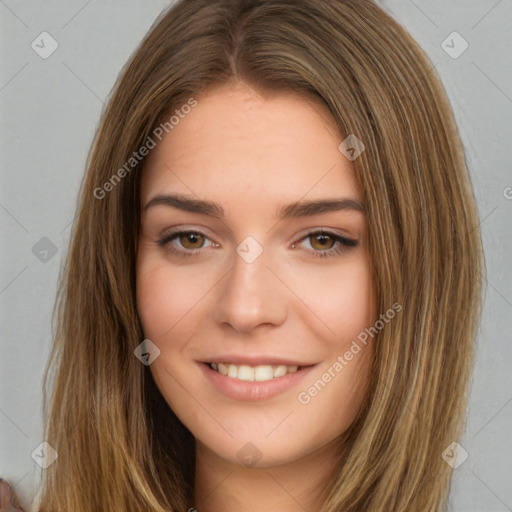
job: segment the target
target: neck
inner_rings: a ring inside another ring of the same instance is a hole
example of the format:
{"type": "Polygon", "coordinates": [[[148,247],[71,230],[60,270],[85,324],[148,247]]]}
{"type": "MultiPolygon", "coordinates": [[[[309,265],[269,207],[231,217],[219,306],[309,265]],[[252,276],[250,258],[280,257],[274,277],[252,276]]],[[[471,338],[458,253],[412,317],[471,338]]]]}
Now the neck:
{"type": "Polygon", "coordinates": [[[266,510],[278,510],[282,512],[315,512],[321,509],[333,482],[336,469],[336,463],[339,459],[337,452],[339,443],[335,440],[316,451],[298,460],[284,464],[267,468],[249,467],[235,464],[220,457],[200,442],[196,442],[195,507],[198,512],[248,512],[266,510]]]}

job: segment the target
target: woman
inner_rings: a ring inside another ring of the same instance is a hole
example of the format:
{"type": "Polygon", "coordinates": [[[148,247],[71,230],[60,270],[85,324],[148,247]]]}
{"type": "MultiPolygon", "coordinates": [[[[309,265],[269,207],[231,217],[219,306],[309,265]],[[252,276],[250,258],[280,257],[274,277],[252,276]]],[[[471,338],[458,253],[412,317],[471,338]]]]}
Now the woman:
{"type": "Polygon", "coordinates": [[[59,456],[44,472],[39,511],[129,511],[247,510],[441,511],[446,503],[452,468],[441,455],[461,436],[481,298],[482,249],[474,200],[458,133],[444,90],[428,59],[405,30],[370,0],[181,0],[157,21],[122,73],[106,109],[90,155],[65,271],[61,282],[56,336],[45,382],[46,439],[59,456]]]}

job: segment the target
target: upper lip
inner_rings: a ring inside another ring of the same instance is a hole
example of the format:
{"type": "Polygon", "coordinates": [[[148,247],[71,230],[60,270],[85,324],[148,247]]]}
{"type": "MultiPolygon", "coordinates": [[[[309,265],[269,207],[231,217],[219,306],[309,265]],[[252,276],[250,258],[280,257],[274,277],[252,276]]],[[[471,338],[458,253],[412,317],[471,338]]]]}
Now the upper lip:
{"type": "Polygon", "coordinates": [[[210,356],[212,357],[201,362],[208,363],[224,363],[238,365],[258,366],[265,365],[271,365],[302,366],[300,367],[310,366],[317,363],[312,363],[299,360],[293,360],[289,358],[268,355],[264,356],[255,355],[251,356],[246,355],[226,354],[227,355],[215,356],[210,356]]]}

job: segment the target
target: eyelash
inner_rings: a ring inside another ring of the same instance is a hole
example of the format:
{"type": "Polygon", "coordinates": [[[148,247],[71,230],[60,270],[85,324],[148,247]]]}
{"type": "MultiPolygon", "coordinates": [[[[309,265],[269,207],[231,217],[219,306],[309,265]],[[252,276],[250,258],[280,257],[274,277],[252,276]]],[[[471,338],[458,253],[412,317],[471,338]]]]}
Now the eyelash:
{"type": "MultiPolygon", "coordinates": [[[[330,237],[335,241],[335,245],[329,249],[321,251],[313,249],[314,257],[323,258],[333,257],[344,253],[349,249],[357,246],[358,242],[354,240],[346,238],[329,231],[320,230],[310,232],[297,242],[301,242],[316,235],[322,235],[330,237]]],[[[180,250],[175,248],[170,242],[183,234],[193,234],[200,235],[207,239],[209,238],[203,233],[198,231],[184,229],[182,230],[177,230],[164,235],[161,239],[157,240],[157,244],[162,247],[167,246],[169,250],[181,257],[185,257],[196,256],[200,254],[200,249],[192,250],[180,250]]]]}

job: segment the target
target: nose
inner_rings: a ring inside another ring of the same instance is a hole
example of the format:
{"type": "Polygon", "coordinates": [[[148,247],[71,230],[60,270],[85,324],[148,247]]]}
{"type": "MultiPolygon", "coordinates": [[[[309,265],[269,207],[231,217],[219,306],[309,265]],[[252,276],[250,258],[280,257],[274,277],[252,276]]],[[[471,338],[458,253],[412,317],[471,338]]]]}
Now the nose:
{"type": "Polygon", "coordinates": [[[215,301],[215,319],[217,323],[231,326],[235,330],[241,333],[246,333],[250,332],[260,325],[269,325],[276,326],[280,325],[285,321],[287,314],[288,301],[290,293],[277,275],[265,250],[254,261],[246,260],[235,252],[233,267],[217,288],[217,295],[215,301]]]}

